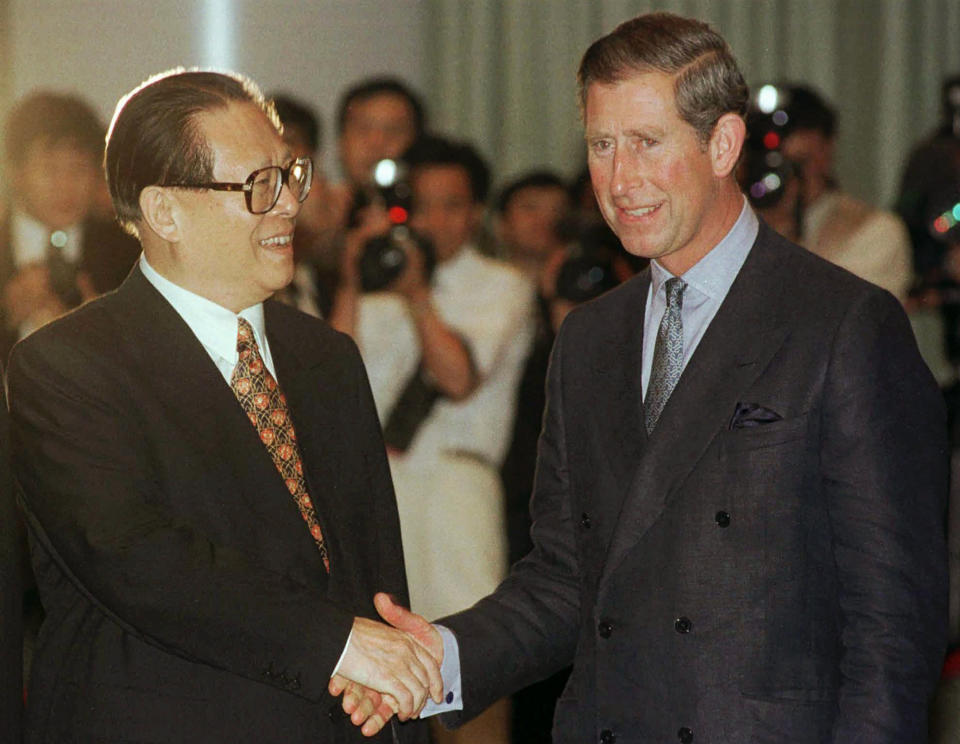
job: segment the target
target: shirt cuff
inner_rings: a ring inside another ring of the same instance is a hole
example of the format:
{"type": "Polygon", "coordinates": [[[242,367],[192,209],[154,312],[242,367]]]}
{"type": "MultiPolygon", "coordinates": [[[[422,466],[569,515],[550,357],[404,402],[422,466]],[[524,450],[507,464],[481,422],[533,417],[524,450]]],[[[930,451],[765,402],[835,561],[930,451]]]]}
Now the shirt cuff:
{"type": "Polygon", "coordinates": [[[443,660],[441,666],[441,672],[444,688],[444,701],[438,705],[429,698],[420,714],[420,719],[439,714],[463,709],[461,673],[458,643],[453,632],[444,626],[435,624],[433,627],[437,629],[441,636],[443,643],[443,660]]]}
{"type": "Polygon", "coordinates": [[[331,672],[331,677],[335,676],[339,671],[341,665],[348,649],[352,635],[353,630],[352,627],[349,634],[345,644],[342,652],[332,673],[331,672]]]}

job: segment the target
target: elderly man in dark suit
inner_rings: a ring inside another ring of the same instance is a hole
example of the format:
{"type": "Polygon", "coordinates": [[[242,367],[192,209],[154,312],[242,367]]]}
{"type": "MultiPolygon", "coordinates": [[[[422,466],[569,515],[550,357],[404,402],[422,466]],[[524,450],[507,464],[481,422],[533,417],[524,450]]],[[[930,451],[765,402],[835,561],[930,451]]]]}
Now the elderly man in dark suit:
{"type": "MultiPolygon", "coordinates": [[[[303,742],[363,740],[326,692],[332,675],[389,693],[404,719],[419,710],[429,690],[440,699],[440,673],[430,655],[406,636],[373,620],[372,593],[380,589],[407,596],[397,514],[377,419],[362,363],[352,342],[315,319],[267,299],[291,279],[293,224],[311,181],[310,159],[293,158],[281,138],[275,112],[250,82],[220,73],[173,72],[149,81],[120,101],[107,139],[106,164],[111,195],[121,222],[139,235],[144,253],[120,289],[37,331],[14,348],[8,373],[16,473],[23,490],[35,572],[47,617],[41,629],[29,687],[26,741],[303,742]]],[[[424,732],[414,723],[380,734],[383,740],[419,740],[424,732]]]]}
{"type": "MultiPolygon", "coordinates": [[[[471,609],[440,621],[456,637],[466,718],[502,695],[573,662],[573,672],[555,713],[554,742],[726,742],[918,744],[927,740],[927,707],[945,648],[946,568],[943,518],[948,464],[941,396],[918,354],[907,320],[894,297],[790,243],[757,221],[732,178],[745,135],[746,86],[725,42],[704,23],[667,14],[650,14],[627,22],[588,48],[579,70],[591,180],[605,218],[631,253],[652,259],[650,270],[568,316],[554,347],[532,508],[534,548],[497,591],[471,609]]],[[[441,635],[422,619],[380,597],[383,617],[413,633],[439,656],[441,635]]]]}

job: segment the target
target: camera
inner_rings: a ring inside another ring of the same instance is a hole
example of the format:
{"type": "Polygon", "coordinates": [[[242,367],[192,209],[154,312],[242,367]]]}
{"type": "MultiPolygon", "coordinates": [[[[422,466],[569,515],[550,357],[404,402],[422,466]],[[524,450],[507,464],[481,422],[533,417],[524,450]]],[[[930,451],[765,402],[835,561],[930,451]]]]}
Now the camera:
{"type": "Polygon", "coordinates": [[[744,155],[739,174],[741,185],[752,205],[760,210],[776,206],[782,199],[790,182],[800,176],[798,165],[787,160],[781,152],[782,141],[790,130],[790,89],[771,85],[763,85],[759,90],[749,109],[747,117],[748,136],[744,148],[744,155]]]}
{"type": "Polygon", "coordinates": [[[407,263],[407,250],[419,250],[423,256],[425,271],[430,276],[435,264],[435,253],[429,240],[415,232],[409,225],[412,200],[412,190],[406,178],[406,168],[402,162],[385,158],[376,163],[372,174],[370,203],[383,204],[392,225],[386,233],[374,237],[366,242],[358,259],[361,287],[364,292],[373,292],[385,289],[403,273],[407,263]]]}
{"type": "Polygon", "coordinates": [[[611,259],[619,251],[619,242],[606,225],[598,225],[582,230],[570,254],[559,268],[555,284],[555,291],[558,298],[577,304],[596,298],[619,283],[611,259]]]}
{"type": "Polygon", "coordinates": [[[81,304],[82,298],[77,284],[78,274],[78,267],[63,255],[60,249],[66,244],[66,235],[63,231],[57,230],[51,236],[51,245],[53,249],[47,251],[46,262],[48,272],[50,288],[66,307],[72,308],[81,304]]]}

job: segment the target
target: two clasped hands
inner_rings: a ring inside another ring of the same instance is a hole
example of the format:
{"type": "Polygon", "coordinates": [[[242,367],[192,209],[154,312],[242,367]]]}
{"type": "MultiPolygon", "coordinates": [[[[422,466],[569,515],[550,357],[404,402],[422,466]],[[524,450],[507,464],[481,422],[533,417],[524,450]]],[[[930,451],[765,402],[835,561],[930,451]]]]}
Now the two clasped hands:
{"type": "Polygon", "coordinates": [[[418,716],[429,698],[438,704],[443,701],[443,681],[439,670],[444,657],[441,633],[422,617],[393,602],[389,595],[379,592],[374,598],[375,607],[386,624],[363,618],[355,618],[347,648],[335,674],[330,679],[328,690],[334,696],[343,695],[342,707],[365,736],[372,736],[379,732],[395,713],[401,721],[418,716]]]}

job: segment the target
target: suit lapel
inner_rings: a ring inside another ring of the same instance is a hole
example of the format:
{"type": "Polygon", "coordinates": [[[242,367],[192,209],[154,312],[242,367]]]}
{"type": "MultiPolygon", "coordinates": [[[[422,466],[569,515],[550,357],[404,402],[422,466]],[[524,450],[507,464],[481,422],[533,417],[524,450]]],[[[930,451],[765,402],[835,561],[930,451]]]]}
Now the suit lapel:
{"type": "Polygon", "coordinates": [[[649,269],[632,280],[631,293],[621,305],[623,314],[603,327],[604,337],[599,345],[603,353],[595,353],[594,376],[596,401],[593,409],[607,412],[597,428],[602,440],[601,448],[606,457],[614,482],[623,484],[623,491],[615,495],[616,501],[613,509],[619,509],[639,458],[646,445],[647,435],[643,422],[642,397],[641,393],[642,337],[647,294],[650,283],[649,269]]]}
{"type": "Polygon", "coordinates": [[[614,571],[629,551],[657,519],[671,497],[691,473],[716,435],[725,428],[737,404],[783,343],[789,328],[787,320],[777,316],[778,298],[786,289],[784,279],[766,245],[768,228],[761,226],[761,232],[744,265],[684,371],[643,451],[626,493],[605,563],[604,577],[614,571]]]}
{"type": "Polygon", "coordinates": [[[135,267],[130,276],[117,292],[123,311],[117,314],[122,338],[141,339],[145,329],[150,329],[152,339],[146,342],[139,341],[133,346],[140,359],[145,386],[172,411],[171,419],[180,425],[180,433],[189,446],[203,457],[207,467],[215,473],[214,481],[223,484],[223,491],[243,499],[247,508],[296,554],[299,565],[317,564],[318,570],[307,572],[325,574],[317,549],[268,452],[209,355],[180,316],[135,267]],[[290,508],[276,508],[279,502],[290,508]]]}
{"type": "MultiPolygon", "coordinates": [[[[357,530],[358,516],[364,509],[355,482],[359,474],[355,465],[357,461],[355,427],[367,425],[355,419],[360,410],[356,404],[359,380],[356,368],[341,364],[332,352],[320,345],[321,334],[304,339],[311,326],[303,325],[300,330],[291,330],[290,325],[279,321],[280,307],[269,301],[264,304],[271,349],[281,387],[287,397],[300,448],[308,491],[314,504],[330,557],[329,592],[332,597],[352,597],[368,603],[370,596],[355,597],[358,586],[375,586],[377,577],[370,575],[370,551],[357,548],[356,541],[363,532],[357,530]]],[[[311,547],[319,565],[319,554],[311,538],[311,547]]],[[[371,494],[367,503],[372,503],[383,494],[371,494]]]]}

